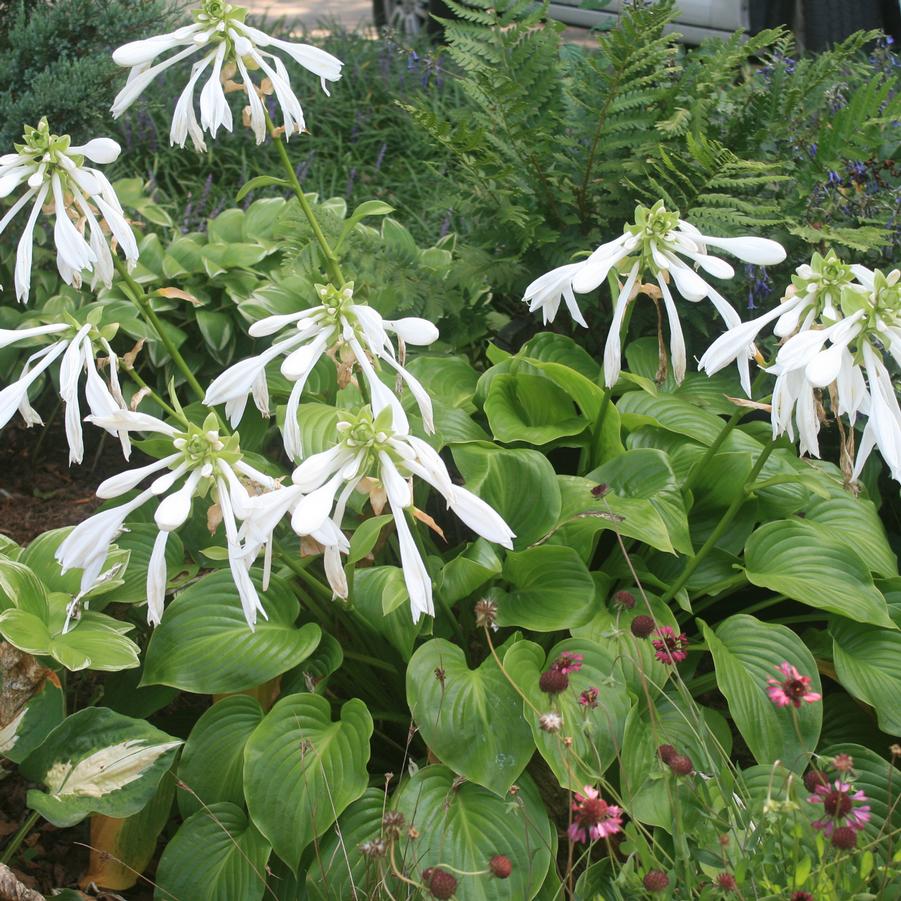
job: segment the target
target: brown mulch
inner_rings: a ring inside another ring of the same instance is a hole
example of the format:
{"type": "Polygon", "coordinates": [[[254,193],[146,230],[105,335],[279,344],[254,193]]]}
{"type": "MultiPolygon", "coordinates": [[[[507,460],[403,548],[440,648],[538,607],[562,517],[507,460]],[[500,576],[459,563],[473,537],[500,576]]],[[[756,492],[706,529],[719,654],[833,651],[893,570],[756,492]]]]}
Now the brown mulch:
{"type": "Polygon", "coordinates": [[[29,429],[14,420],[0,432],[0,531],[22,546],[42,532],[76,523],[88,517],[101,504],[93,492],[103,479],[129,466],[123,459],[119,443],[103,432],[85,424],[85,448],[84,463],[69,467],[67,446],[61,412],[55,417],[44,416],[47,426],[29,429]]]}

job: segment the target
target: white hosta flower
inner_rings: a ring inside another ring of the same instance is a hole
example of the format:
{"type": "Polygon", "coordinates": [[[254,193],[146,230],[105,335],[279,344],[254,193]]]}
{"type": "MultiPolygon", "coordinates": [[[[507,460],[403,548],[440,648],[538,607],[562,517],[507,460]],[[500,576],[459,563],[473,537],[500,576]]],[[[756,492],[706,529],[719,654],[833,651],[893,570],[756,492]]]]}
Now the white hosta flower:
{"type": "Polygon", "coordinates": [[[158,625],[162,617],[167,580],[165,553],[168,535],[182,526],[190,515],[194,498],[209,495],[219,507],[225,531],[229,564],[246,620],[252,629],[259,614],[266,615],[249,572],[249,561],[238,537],[239,523],[247,514],[252,491],[269,491],[277,487],[277,482],[244,461],[238,446],[238,436],[220,438],[215,415],[211,414],[200,428],[191,424],[183,432],[152,416],[121,410],[107,417],[91,417],[96,424],[108,429],[157,433],[171,440],[172,452],[151,464],[121,473],[104,481],[97,490],[98,498],[111,499],[133,490],[150,477],[156,476],[150,485],[125,504],[102,511],[77,525],[58,548],[56,556],[63,570],[83,569],[81,591],[87,591],[99,577],[111,545],[124,527],[125,521],[134,510],[153,499],[158,500],[154,518],[159,531],[152,551],[147,577],[148,622],[158,625]]]}
{"type": "MultiPolygon", "coordinates": [[[[740,324],[740,317],[730,303],[698,273],[698,268],[717,278],[728,279],[734,276],[734,269],[727,261],[708,253],[708,247],[718,248],[744,261],[761,265],[773,265],[785,259],[786,254],[782,246],[773,240],[756,237],[722,238],[706,235],[680,218],[678,212],[669,212],[660,200],[651,208],[637,206],[634,223],[625,225],[622,235],[598,248],[584,261],[555,269],[533,282],[526,291],[525,299],[531,302],[530,309],[542,308],[545,323],[554,319],[562,297],[577,323],[584,324],[574,296],[593,291],[606,280],[611,271],[624,275],[625,279],[614,302],[613,317],[605,347],[604,364],[605,384],[611,388],[618,379],[621,367],[622,324],[636,284],[652,278],[659,287],[670,331],[670,353],[675,381],[682,382],[687,364],[685,345],[678,312],[670,286],[685,300],[693,302],[708,298],[730,328],[740,324]]],[[[739,359],[743,382],[750,386],[747,359],[739,359]]]]}
{"type": "MultiPolygon", "coordinates": [[[[105,333],[92,324],[51,323],[44,325],[12,330],[0,329],[0,349],[33,338],[52,337],[52,342],[33,352],[26,360],[18,379],[0,390],[0,430],[4,427],[18,410],[27,426],[42,425],[42,420],[29,403],[28,392],[32,385],[59,359],[60,396],[65,406],[65,428],[69,451],[69,463],[82,463],[84,451],[80,397],[81,376],[85,374],[84,393],[91,415],[102,418],[110,416],[126,406],[118,379],[118,359],[109,344],[105,333]],[[95,341],[105,353],[108,366],[108,384],[100,374],[95,358],[95,341]]],[[[120,438],[124,456],[129,459],[131,446],[127,430],[107,427],[109,433],[120,438]]]]}
{"type": "Polygon", "coordinates": [[[378,376],[374,364],[384,363],[402,379],[416,401],[427,433],[434,431],[431,399],[420,382],[400,364],[391,337],[392,333],[400,341],[419,346],[431,344],[438,338],[438,329],[428,320],[412,317],[391,321],[385,320],[373,308],[353,301],[353,282],[339,290],[330,285],[315,285],[321,305],[295,313],[271,316],[257,321],[248,329],[252,337],[263,337],[278,334],[278,339],[263,353],[240,361],[218,376],[208,388],[204,401],[209,405],[225,403],[227,415],[233,426],[240,422],[248,397],[252,395],[257,406],[264,415],[269,415],[265,368],[276,359],[282,356],[281,373],[293,383],[286,407],[283,437],[286,450],[292,458],[299,459],[303,454],[297,414],[303,389],[316,363],[326,352],[337,360],[356,363],[365,378],[376,415],[386,406],[392,407],[397,427],[407,430],[406,419],[400,401],[378,376]]]}
{"type": "MultiPolygon", "coordinates": [[[[512,549],[513,533],[498,513],[486,503],[463,487],[454,485],[439,454],[424,441],[397,427],[389,406],[375,417],[367,406],[357,414],[340,419],[337,426],[339,441],[334,447],[307,458],[293,473],[293,486],[254,502],[263,510],[251,512],[244,524],[245,531],[260,534],[271,530],[279,514],[277,496],[284,495],[281,516],[290,510],[292,528],[300,535],[315,535],[323,530],[339,532],[348,496],[364,477],[373,476],[381,482],[395,523],[405,582],[410,598],[413,620],[418,621],[422,614],[434,615],[431,580],[405,514],[413,507],[412,477],[422,479],[436,489],[466,526],[488,540],[512,549]]],[[[336,593],[341,593],[332,578],[336,570],[325,569],[336,593]]]]}
{"type": "Polygon", "coordinates": [[[343,62],[319,48],[278,39],[244,23],[247,9],[219,0],[204,0],[200,8],[193,11],[194,23],[171,32],[126,44],[114,51],[113,58],[118,65],[129,68],[128,82],[115,98],[111,111],[116,118],[122,115],[160,73],[184,59],[201,51],[202,57],[193,64],[188,82],[176,104],[170,132],[170,142],[183,147],[189,135],[196,149],[205,150],[203,132],[207,130],[214,139],[219,127],[232,131],[232,115],[225,94],[225,84],[237,72],[247,96],[250,125],[259,144],[265,140],[266,118],[258,87],[251,79],[250,72],[258,69],[269,82],[281,108],[286,137],[305,130],[303,111],[290,83],[290,77],[282,59],[272,51],[280,51],[320,78],[323,89],[328,93],[326,82],[340,79],[343,62]],[[210,74],[199,95],[200,121],[198,125],[194,105],[196,83],[209,68],[210,74]],[[175,52],[159,62],[153,63],[157,57],[170,50],[175,52]]]}
{"type": "Polygon", "coordinates": [[[116,142],[107,138],[96,138],[81,146],[71,146],[69,136],[51,135],[46,118],[42,118],[37,128],[25,127],[22,144],[14,144],[16,152],[0,156],[0,199],[7,197],[22,184],[26,190],[0,220],[0,234],[23,207],[33,203],[18,245],[14,276],[15,295],[23,303],[27,301],[30,289],[33,235],[38,216],[45,204],[51,204],[54,216],[54,238],[58,271],[66,283],[80,288],[83,271],[91,272],[91,288],[100,283],[110,286],[114,272],[113,251],[110,246],[110,234],[131,265],[138,259],[137,243],[113,188],[102,172],[85,164],[86,160],[107,164],[118,157],[120,149],[116,142]]]}

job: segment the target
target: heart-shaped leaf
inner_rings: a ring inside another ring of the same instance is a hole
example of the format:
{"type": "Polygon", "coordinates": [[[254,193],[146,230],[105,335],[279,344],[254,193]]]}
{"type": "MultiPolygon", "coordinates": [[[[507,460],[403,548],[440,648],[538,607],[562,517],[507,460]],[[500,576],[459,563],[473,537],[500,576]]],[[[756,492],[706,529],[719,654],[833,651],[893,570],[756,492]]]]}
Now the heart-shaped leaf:
{"type": "Polygon", "coordinates": [[[533,781],[525,773],[518,781],[519,790],[515,797],[500,798],[484,788],[469,782],[460,783],[455,773],[445,766],[429,766],[419,771],[402,785],[393,800],[393,807],[404,814],[406,825],[416,827],[419,837],[413,840],[402,838],[399,860],[411,862],[413,878],[420,879],[424,868],[446,864],[465,872],[485,870],[490,859],[498,853],[507,856],[513,865],[510,877],[504,880],[460,876],[454,897],[461,901],[529,901],[540,891],[554,856],[556,836],[533,781]]]}
{"type": "Polygon", "coordinates": [[[177,596],[167,608],[161,624],[154,632],[147,649],[142,684],[162,684],[201,694],[236,692],[257,686],[276,677],[299,663],[311,654],[320,641],[321,629],[315,624],[294,626],[300,605],[286,584],[276,577],[272,577],[268,591],[264,592],[254,577],[269,620],[260,619],[252,631],[246,623],[230,572],[218,571],[198,580],[177,596]]]}
{"type": "Polygon", "coordinates": [[[182,753],[178,769],[179,780],[189,788],[178,793],[179,810],[184,818],[189,817],[204,805],[226,801],[242,807],[244,803],[243,779],[244,749],[247,739],[263,718],[263,712],[256,700],[246,695],[234,695],[222,699],[204,712],[191,731],[182,753]]]}
{"type": "Polygon", "coordinates": [[[779,709],[767,694],[768,678],[784,680],[777,667],[786,662],[811,679],[811,690],[822,695],[819,676],[813,656],[798,636],[785,626],[763,622],[751,616],[740,614],[727,618],[714,631],[702,623],[703,632],[714,661],[718,687],[728,701],[730,714],[758,763],[765,764],[780,760],[785,766],[798,772],[804,769],[817,745],[822,724],[822,704],[818,701],[779,709]]]}
{"type": "Polygon", "coordinates": [[[888,614],[885,599],[875,586],[870,571],[848,543],[829,536],[822,527],[795,520],[769,522],[755,531],[746,544],[745,557],[746,575],[752,583],[806,604],[864,623],[890,628],[895,627],[888,614]]]}
{"type": "Polygon", "coordinates": [[[332,722],[329,702],[319,695],[304,693],[287,696],[277,703],[250,736],[245,747],[244,792],[252,819],[280,857],[296,872],[304,848],[326,830],[347,806],[365,791],[368,779],[366,767],[370,753],[369,740],[374,726],[364,702],[354,698],[343,705],[338,722],[332,722]]]}
{"type": "Polygon", "coordinates": [[[150,801],[163,774],[168,771],[182,742],[158,730],[145,721],[128,718],[105,708],[91,707],[72,714],[50,733],[44,742],[21,766],[27,778],[45,785],[45,790],[31,789],[27,797],[28,806],[56,825],[62,827],[74,825],[93,812],[120,818],[135,814],[150,801]]]}
{"type": "Polygon", "coordinates": [[[156,873],[157,888],[154,894],[155,901],[172,901],[176,899],[196,901],[260,901],[266,889],[266,866],[272,849],[240,807],[222,801],[200,810],[185,821],[165,848],[156,873]]]}
{"type": "MultiPolygon", "coordinates": [[[[419,647],[407,667],[406,684],[408,704],[421,734],[432,751],[446,764],[460,774],[503,797],[520,774],[534,751],[532,733],[522,714],[522,701],[490,655],[474,670],[469,669],[462,649],[443,639],[434,639],[419,647]]],[[[502,660],[510,643],[497,650],[502,660]]]]}
{"type": "Polygon", "coordinates": [[[557,644],[547,656],[539,645],[528,641],[517,642],[507,653],[503,665],[527,700],[523,707],[523,713],[532,730],[535,743],[562,787],[580,791],[585,784],[591,784],[615,759],[621,747],[624,725],[632,703],[629,695],[615,672],[615,659],[596,643],[583,639],[570,639],[557,644]],[[551,699],[539,686],[540,675],[564,652],[582,655],[581,669],[568,675],[569,686],[551,699]],[[541,729],[537,712],[557,712],[563,719],[562,730],[550,733],[541,729]],[[597,688],[596,706],[580,703],[581,692],[597,688]],[[572,747],[565,748],[564,739],[572,739],[572,747]]]}
{"type": "Polygon", "coordinates": [[[901,631],[884,629],[855,623],[848,619],[836,617],[831,622],[829,631],[833,639],[833,651],[836,673],[840,682],[852,695],[873,707],[876,711],[880,728],[890,735],[901,735],[901,631]]]}

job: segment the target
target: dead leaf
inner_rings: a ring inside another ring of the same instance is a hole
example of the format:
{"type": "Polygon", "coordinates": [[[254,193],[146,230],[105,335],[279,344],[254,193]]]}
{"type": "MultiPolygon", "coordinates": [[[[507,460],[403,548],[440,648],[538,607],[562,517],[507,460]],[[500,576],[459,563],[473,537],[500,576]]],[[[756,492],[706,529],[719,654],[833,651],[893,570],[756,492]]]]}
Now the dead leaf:
{"type": "Polygon", "coordinates": [[[413,516],[418,520],[426,525],[434,532],[439,535],[442,539],[446,541],[446,539],[442,529],[437,524],[432,517],[414,506],[413,509],[413,516]]]}
{"type": "Polygon", "coordinates": [[[40,893],[29,888],[19,881],[11,869],[4,864],[0,864],[0,901],[45,901],[45,897],[40,893]]]}
{"type": "Polygon", "coordinates": [[[747,398],[738,398],[726,395],[725,394],[725,399],[737,406],[745,408],[763,411],[769,413],[771,412],[771,405],[765,403],[757,402],[747,398]]]}
{"type": "Polygon", "coordinates": [[[196,307],[204,306],[204,302],[200,300],[193,295],[181,289],[172,287],[165,288],[156,289],[153,293],[156,296],[172,299],[179,299],[187,301],[196,307]]]}
{"type": "Polygon", "coordinates": [[[20,651],[5,641],[0,643],[0,729],[5,728],[18,716],[31,698],[39,692],[48,678],[59,688],[59,680],[55,673],[39,664],[35,657],[20,651]]]}

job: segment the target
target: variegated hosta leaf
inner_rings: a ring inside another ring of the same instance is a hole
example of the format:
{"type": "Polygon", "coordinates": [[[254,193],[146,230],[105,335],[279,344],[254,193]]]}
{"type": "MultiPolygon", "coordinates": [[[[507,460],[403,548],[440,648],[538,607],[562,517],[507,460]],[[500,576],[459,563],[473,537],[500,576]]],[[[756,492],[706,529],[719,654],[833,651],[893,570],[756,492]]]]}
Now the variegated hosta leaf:
{"type": "Polygon", "coordinates": [[[63,827],[74,825],[93,812],[120,818],[135,814],[148,803],[163,775],[171,766],[181,741],[158,730],[145,721],[132,719],[105,708],[88,708],[74,714],[63,721],[22,765],[22,771],[27,778],[43,784],[45,789],[28,791],[27,804],[55,825],[63,827]]]}

